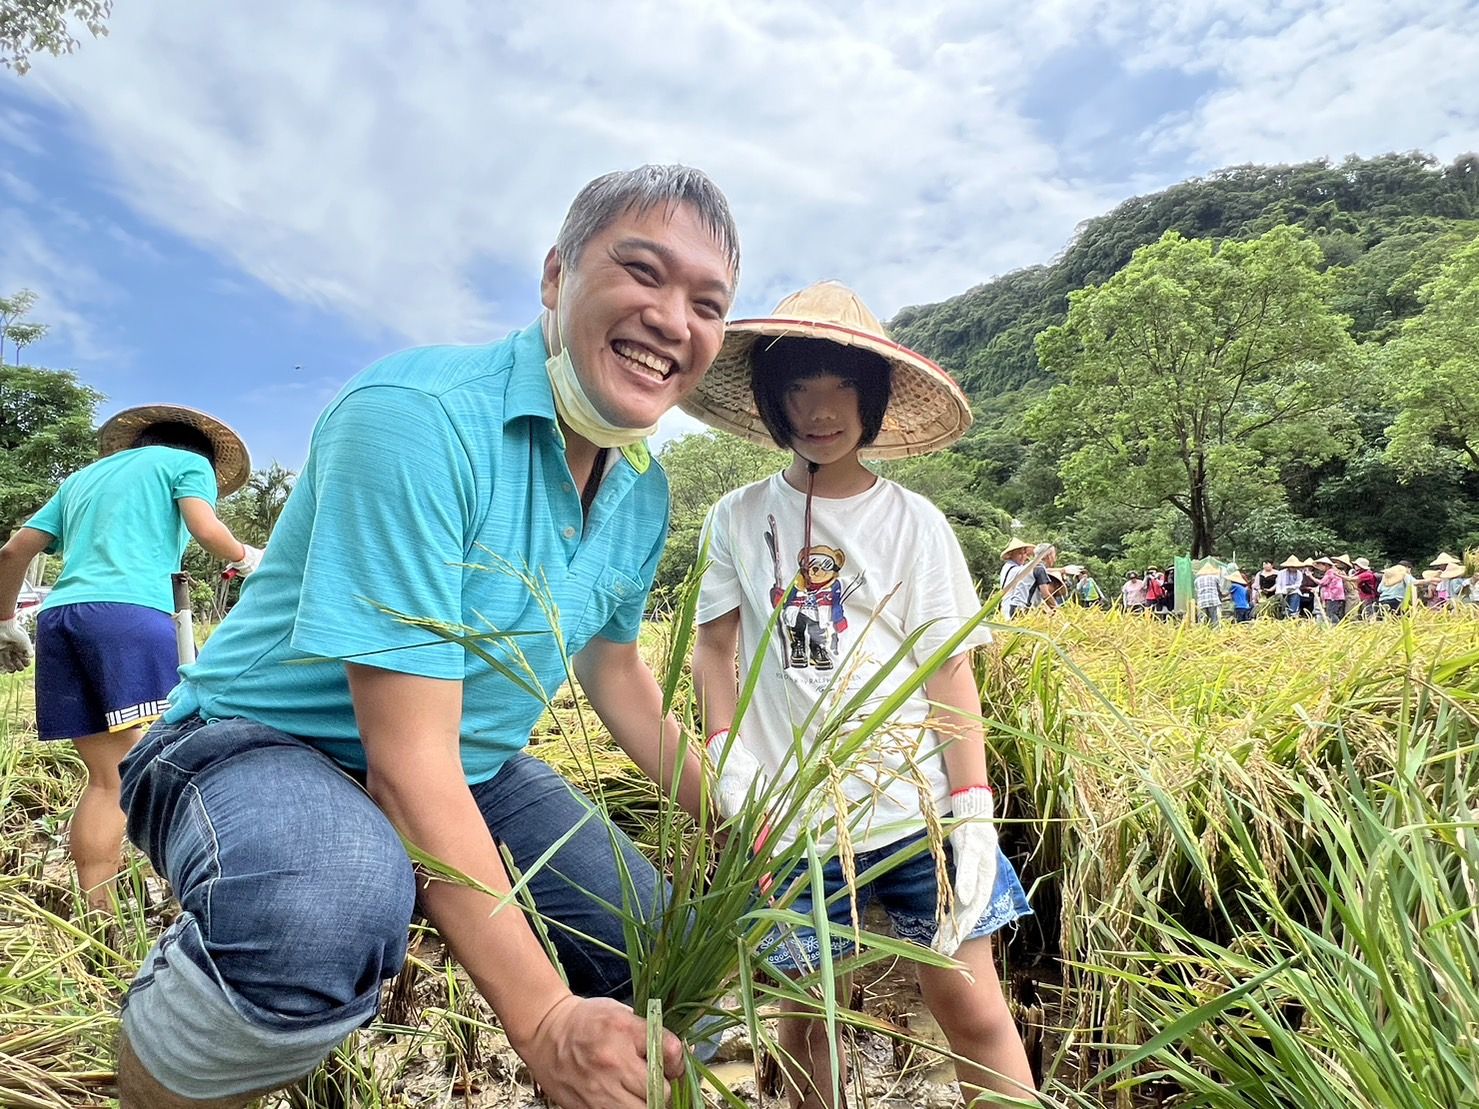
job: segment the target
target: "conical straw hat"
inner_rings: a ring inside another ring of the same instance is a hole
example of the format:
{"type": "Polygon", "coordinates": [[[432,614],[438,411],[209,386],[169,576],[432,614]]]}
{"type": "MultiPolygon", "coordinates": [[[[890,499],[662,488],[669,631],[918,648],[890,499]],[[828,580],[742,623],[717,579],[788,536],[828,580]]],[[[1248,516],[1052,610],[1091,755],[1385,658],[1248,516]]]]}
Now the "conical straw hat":
{"type": "Polygon", "coordinates": [[[1455,561],[1440,572],[1441,579],[1446,580],[1453,580],[1465,577],[1465,571],[1462,563],[1455,561]]]}
{"type": "Polygon", "coordinates": [[[1281,564],[1281,568],[1293,568],[1297,569],[1306,567],[1308,563],[1299,560],[1292,555],[1281,564]]]}
{"type": "Polygon", "coordinates": [[[250,458],[245,443],[237,433],[222,421],[204,412],[184,406],[169,404],[152,404],[133,407],[117,413],[103,424],[98,433],[100,458],[134,447],[141,432],[151,425],[164,422],[177,422],[195,427],[209,438],[215,450],[215,469],[219,495],[223,497],[241,488],[251,475],[250,458]]]}
{"type": "Polygon", "coordinates": [[[1452,555],[1442,551],[1430,564],[1430,566],[1439,567],[1445,567],[1460,561],[1452,555]]]}
{"type": "Polygon", "coordinates": [[[1001,556],[1003,560],[1007,559],[1013,552],[1024,549],[1030,551],[1035,549],[1034,543],[1023,540],[1013,540],[1002,549],[1001,556]]]}
{"type": "Polygon", "coordinates": [[[765,445],[775,445],[755,405],[751,382],[751,353],[757,341],[786,337],[820,339],[867,350],[882,356],[892,367],[891,396],[878,437],[859,453],[865,458],[900,458],[936,451],[959,439],[973,422],[967,398],[945,370],[929,359],[891,340],[880,322],[853,291],[834,281],[816,283],[782,300],[770,317],[738,320],[729,324],[721,350],[699,386],[682,403],[683,410],[710,425],[765,445]]]}
{"type": "Polygon", "coordinates": [[[1408,567],[1399,564],[1385,568],[1382,572],[1381,584],[1385,587],[1393,586],[1404,580],[1409,574],[1408,567]]]}

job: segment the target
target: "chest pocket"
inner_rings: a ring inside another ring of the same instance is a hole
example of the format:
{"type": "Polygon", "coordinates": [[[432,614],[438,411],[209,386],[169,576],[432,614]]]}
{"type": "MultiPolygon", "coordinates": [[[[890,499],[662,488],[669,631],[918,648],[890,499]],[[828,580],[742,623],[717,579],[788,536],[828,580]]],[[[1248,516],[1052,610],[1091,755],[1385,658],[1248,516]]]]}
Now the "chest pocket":
{"type": "Polygon", "coordinates": [[[572,654],[603,629],[617,611],[643,595],[643,587],[636,579],[613,567],[606,567],[599,574],[575,626],[575,634],[570,646],[572,654]]]}

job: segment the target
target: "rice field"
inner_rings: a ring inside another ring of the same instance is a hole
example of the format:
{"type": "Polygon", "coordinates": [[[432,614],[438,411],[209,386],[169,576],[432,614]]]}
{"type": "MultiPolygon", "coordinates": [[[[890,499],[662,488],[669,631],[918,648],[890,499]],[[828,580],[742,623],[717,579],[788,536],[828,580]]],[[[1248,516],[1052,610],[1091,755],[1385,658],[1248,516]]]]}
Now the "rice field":
{"type": "MultiPolygon", "coordinates": [[[[1068,1106],[1365,1107],[1456,1109],[1479,1105],[1479,829],[1473,809],[1479,783],[1479,619],[1419,612],[1406,619],[1323,628],[1304,621],[1267,621],[1217,630],[1086,610],[1014,624],[978,661],[1005,846],[1029,889],[1036,916],[1007,939],[1003,979],[1042,1079],[1044,1104],[1068,1106]]],[[[80,786],[81,765],[66,746],[35,743],[27,676],[0,679],[0,1105],[33,1108],[108,1104],[118,998],[172,904],[145,862],[131,860],[115,913],[85,915],[65,857],[65,815],[80,786]]],[[[383,1013],[300,1088],[268,1100],[269,1107],[542,1105],[487,1009],[428,933],[418,937],[410,971],[388,987],[383,1013]]],[[[882,946],[855,966],[842,1023],[856,1063],[851,1105],[952,1105],[947,1067],[893,950],[882,946]]],[[[597,731],[598,722],[565,693],[536,733],[536,751],[600,795],[620,824],[671,870],[697,856],[710,871],[724,860],[695,851],[708,832],[669,817],[669,804],[597,731]]],[[[754,969],[737,963],[707,968],[708,983],[727,982],[731,1024],[704,1088],[712,1105],[775,1105],[764,988],[741,988],[754,969]]],[[[671,663],[688,642],[682,617],[649,627],[645,650],[681,712],[687,710],[686,675],[671,663]]],[[[658,976],[639,988],[639,1002],[677,996],[658,976]]]]}

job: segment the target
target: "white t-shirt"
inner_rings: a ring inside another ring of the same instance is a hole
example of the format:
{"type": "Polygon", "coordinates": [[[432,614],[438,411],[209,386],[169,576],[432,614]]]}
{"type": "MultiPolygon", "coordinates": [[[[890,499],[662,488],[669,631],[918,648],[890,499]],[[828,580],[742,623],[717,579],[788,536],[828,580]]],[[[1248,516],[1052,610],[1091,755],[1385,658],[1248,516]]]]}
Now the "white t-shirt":
{"type": "MultiPolygon", "coordinates": [[[[757,660],[761,668],[754,697],[739,727],[739,739],[771,776],[781,769],[797,728],[820,702],[821,706],[806,733],[808,751],[822,721],[892,658],[912,631],[929,624],[913,648],[910,666],[900,666],[877,687],[856,720],[876,708],[981,607],[959,544],[943,514],[926,499],[884,478],[865,492],[846,498],[814,498],[809,581],[799,571],[806,497],[778,475],[727,494],[711,509],[705,524],[709,564],[701,585],[696,618],[703,624],[739,608],[741,683],[757,660]],[[778,626],[766,631],[777,602],[785,602],[778,626]]],[[[903,704],[870,758],[859,762],[843,790],[851,801],[873,798],[853,827],[852,840],[857,851],[881,847],[922,828],[919,789],[906,772],[906,754],[917,762],[939,811],[948,811],[949,787],[936,733],[919,727],[932,711],[921,689],[903,704]]],[[[958,651],[990,642],[989,630],[978,626],[958,651]]]]}

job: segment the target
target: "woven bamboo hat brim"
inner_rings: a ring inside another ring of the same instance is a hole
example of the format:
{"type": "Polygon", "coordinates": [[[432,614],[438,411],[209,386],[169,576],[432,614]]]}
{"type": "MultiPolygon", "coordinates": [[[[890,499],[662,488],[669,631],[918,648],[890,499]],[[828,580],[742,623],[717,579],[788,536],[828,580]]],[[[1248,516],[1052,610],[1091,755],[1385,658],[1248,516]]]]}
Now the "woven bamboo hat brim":
{"type": "Polygon", "coordinates": [[[1281,568],[1304,568],[1309,565],[1307,562],[1301,561],[1291,556],[1281,564],[1281,568]]]}
{"type": "Polygon", "coordinates": [[[1237,572],[1230,576],[1228,580],[1233,583],[1247,586],[1249,583],[1247,578],[1240,572],[1237,572]]]}
{"type": "Polygon", "coordinates": [[[1442,568],[1458,562],[1459,560],[1452,555],[1442,551],[1430,564],[1430,566],[1442,568]]]}
{"type": "Polygon", "coordinates": [[[250,477],[251,467],[249,453],[242,438],[225,423],[206,413],[189,407],[167,404],[152,404],[125,409],[107,420],[99,430],[98,435],[100,458],[134,447],[140,433],[151,425],[163,422],[178,422],[195,427],[209,438],[215,450],[215,469],[218,485],[218,495],[224,497],[241,488],[250,477]]]}
{"type": "Polygon", "coordinates": [[[1407,567],[1400,564],[1386,568],[1382,572],[1381,584],[1386,587],[1394,586],[1405,579],[1410,572],[1407,567]]]}
{"type": "Polygon", "coordinates": [[[960,438],[973,422],[968,401],[949,374],[931,360],[891,340],[880,322],[853,291],[832,280],[812,285],[782,300],[771,317],[744,319],[729,323],[721,350],[700,384],[681,404],[683,410],[711,426],[762,444],[775,445],[755,405],[751,383],[751,353],[757,342],[782,337],[821,339],[870,351],[883,357],[892,367],[891,397],[877,438],[859,453],[865,458],[889,459],[913,456],[939,450],[960,438]]]}
{"type": "Polygon", "coordinates": [[[1036,548],[1033,543],[1026,541],[1012,541],[1002,549],[1001,556],[1003,560],[1007,559],[1011,554],[1019,550],[1025,550],[1032,551],[1036,548]]]}

